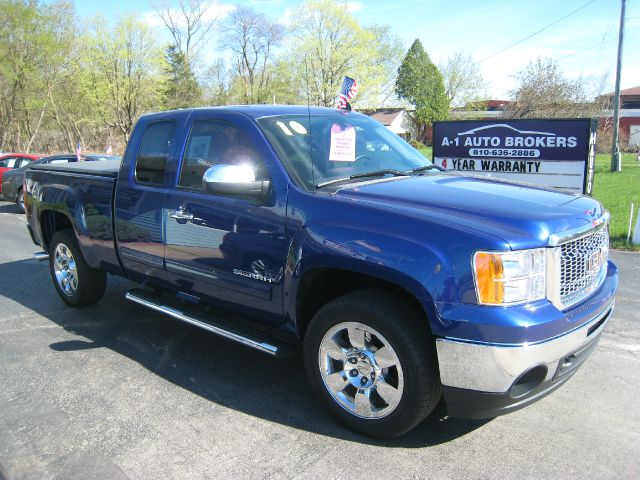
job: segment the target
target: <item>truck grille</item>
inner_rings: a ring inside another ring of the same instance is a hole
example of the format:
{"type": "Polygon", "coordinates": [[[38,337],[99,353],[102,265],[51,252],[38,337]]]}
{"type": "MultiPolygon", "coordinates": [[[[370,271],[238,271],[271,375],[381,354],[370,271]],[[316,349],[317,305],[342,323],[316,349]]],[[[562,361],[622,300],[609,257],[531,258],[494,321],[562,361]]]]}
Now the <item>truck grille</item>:
{"type": "Polygon", "coordinates": [[[560,245],[561,257],[560,297],[564,306],[569,306],[579,301],[597,288],[604,279],[608,256],[609,238],[607,225],[605,224],[579,238],[560,245]]]}

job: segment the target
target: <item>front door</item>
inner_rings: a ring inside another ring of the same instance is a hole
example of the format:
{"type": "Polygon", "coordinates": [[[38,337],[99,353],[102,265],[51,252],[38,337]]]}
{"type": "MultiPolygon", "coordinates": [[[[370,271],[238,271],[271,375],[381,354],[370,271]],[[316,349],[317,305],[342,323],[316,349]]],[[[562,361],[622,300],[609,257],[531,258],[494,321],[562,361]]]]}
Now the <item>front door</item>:
{"type": "Polygon", "coordinates": [[[256,135],[255,128],[248,120],[241,121],[195,115],[191,119],[190,131],[175,184],[170,190],[165,201],[165,266],[168,277],[178,290],[200,297],[273,314],[275,318],[282,313],[282,285],[286,251],[284,242],[285,210],[282,202],[278,202],[276,189],[272,189],[268,197],[261,201],[214,194],[206,190],[202,182],[203,175],[210,166],[226,163],[251,165],[256,173],[256,180],[266,180],[270,175],[264,159],[265,153],[257,151],[250,135],[256,135]]]}

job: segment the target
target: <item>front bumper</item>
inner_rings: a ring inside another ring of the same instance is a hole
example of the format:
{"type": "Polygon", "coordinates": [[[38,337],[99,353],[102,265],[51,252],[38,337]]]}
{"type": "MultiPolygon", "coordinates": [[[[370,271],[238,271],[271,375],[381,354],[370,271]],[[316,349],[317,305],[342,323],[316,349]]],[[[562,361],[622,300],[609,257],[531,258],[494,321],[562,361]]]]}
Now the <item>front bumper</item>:
{"type": "Polygon", "coordinates": [[[616,267],[612,265],[611,271],[597,293],[573,310],[571,316],[580,326],[561,335],[555,335],[550,339],[518,344],[504,344],[467,341],[456,338],[437,338],[436,343],[440,372],[445,401],[450,415],[469,418],[489,418],[521,408],[547,395],[564,383],[586,359],[595,347],[613,312],[618,278],[616,267]],[[590,305],[598,305],[597,309],[586,308],[590,305]]]}

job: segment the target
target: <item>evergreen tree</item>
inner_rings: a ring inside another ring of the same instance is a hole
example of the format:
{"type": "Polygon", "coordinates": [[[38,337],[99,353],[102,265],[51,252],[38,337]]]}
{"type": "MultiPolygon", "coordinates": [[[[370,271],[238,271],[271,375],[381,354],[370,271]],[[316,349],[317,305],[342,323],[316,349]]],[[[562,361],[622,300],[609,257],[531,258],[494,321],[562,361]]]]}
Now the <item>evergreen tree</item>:
{"type": "Polygon", "coordinates": [[[193,74],[188,60],[184,53],[179,50],[176,45],[169,45],[166,50],[165,55],[168,66],[166,72],[168,77],[165,83],[164,98],[164,107],[168,109],[186,108],[200,105],[202,97],[202,90],[193,74]]]}
{"type": "Polygon", "coordinates": [[[416,39],[411,46],[398,70],[398,76],[396,82],[396,94],[415,106],[414,120],[419,140],[424,140],[426,130],[434,121],[447,119],[449,104],[445,91],[443,77],[424,49],[420,41],[416,39]]]}

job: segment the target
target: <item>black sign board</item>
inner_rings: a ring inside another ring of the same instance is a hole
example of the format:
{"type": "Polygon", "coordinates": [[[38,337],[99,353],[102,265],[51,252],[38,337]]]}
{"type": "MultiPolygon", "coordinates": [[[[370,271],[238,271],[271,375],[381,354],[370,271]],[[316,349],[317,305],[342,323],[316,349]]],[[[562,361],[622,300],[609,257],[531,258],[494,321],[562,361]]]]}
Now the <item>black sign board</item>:
{"type": "Polygon", "coordinates": [[[433,128],[433,160],[436,165],[448,170],[465,171],[542,186],[566,189],[576,193],[591,194],[593,179],[597,120],[588,119],[555,119],[515,120],[497,119],[493,120],[479,120],[435,122],[433,128]]]}

